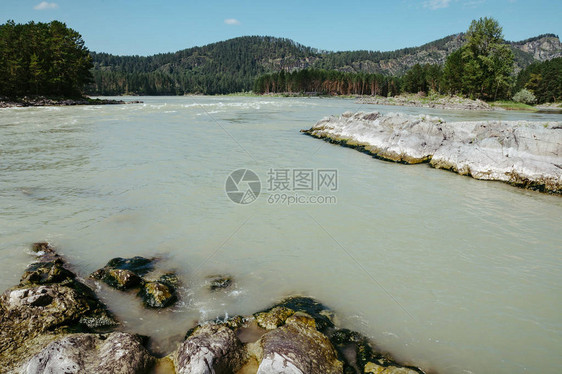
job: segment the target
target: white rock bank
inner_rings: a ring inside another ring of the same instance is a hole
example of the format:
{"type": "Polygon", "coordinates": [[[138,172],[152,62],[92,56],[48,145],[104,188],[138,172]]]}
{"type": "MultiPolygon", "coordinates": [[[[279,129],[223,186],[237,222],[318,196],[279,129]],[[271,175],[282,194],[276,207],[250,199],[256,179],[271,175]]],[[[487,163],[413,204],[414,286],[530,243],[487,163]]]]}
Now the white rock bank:
{"type": "Polygon", "coordinates": [[[562,122],[499,121],[447,122],[439,118],[425,115],[414,116],[397,113],[382,114],[378,112],[366,113],[362,112],[356,113],[347,112],[338,117],[323,118],[310,129],[302,131],[310,135],[335,143],[360,149],[380,159],[410,164],[427,162],[435,168],[446,169],[478,179],[502,181],[517,186],[550,193],[562,194],[562,122]]]}

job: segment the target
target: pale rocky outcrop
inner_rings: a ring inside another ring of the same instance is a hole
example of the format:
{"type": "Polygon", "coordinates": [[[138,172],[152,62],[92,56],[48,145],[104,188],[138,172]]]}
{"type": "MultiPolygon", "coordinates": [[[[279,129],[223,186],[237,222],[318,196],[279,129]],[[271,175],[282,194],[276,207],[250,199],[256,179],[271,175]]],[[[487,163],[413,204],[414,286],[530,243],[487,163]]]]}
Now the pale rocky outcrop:
{"type": "Polygon", "coordinates": [[[433,167],[449,170],[478,179],[502,181],[517,186],[545,192],[562,193],[562,122],[497,121],[479,122],[446,122],[439,118],[422,115],[416,116],[393,113],[382,115],[378,112],[366,113],[354,113],[347,112],[338,117],[325,118],[304,133],[335,143],[360,149],[381,159],[410,164],[427,162],[433,167]]]}

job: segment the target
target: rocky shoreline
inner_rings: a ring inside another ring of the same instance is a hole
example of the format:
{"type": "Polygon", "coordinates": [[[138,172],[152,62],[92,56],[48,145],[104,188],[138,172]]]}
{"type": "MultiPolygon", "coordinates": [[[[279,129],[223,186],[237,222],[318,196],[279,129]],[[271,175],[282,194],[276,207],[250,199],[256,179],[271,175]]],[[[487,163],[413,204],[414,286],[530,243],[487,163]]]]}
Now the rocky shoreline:
{"type": "Polygon", "coordinates": [[[408,164],[428,163],[435,168],[448,170],[482,180],[501,181],[515,186],[548,193],[562,194],[562,122],[495,121],[467,122],[446,122],[440,118],[422,115],[417,116],[394,113],[383,115],[378,112],[367,113],[363,112],[355,113],[347,112],[338,117],[334,116],[320,120],[310,129],[301,131],[308,135],[330,142],[358,149],[380,159],[408,164]]]}
{"type": "MultiPolygon", "coordinates": [[[[47,243],[35,243],[32,248],[38,258],[25,270],[19,285],[5,291],[0,297],[0,366],[4,372],[15,373],[206,373],[268,374],[279,373],[306,374],[340,374],[362,373],[409,374],[424,373],[417,367],[400,365],[388,355],[381,352],[364,336],[354,331],[338,327],[334,322],[334,312],[320,303],[308,297],[296,296],[290,297],[271,307],[248,316],[238,316],[202,323],[190,329],[174,351],[158,358],[147,349],[149,337],[121,331],[119,321],[98,298],[88,283],[102,281],[119,289],[146,285],[155,281],[134,278],[140,274],[148,279],[155,260],[136,257],[129,259],[115,258],[88,279],[82,279],[74,273],[67,262],[47,243]]],[[[229,279],[212,276],[211,287],[228,287],[229,279]]]]}
{"type": "Polygon", "coordinates": [[[392,97],[384,97],[380,96],[368,97],[364,97],[357,100],[357,103],[362,104],[385,105],[400,106],[419,107],[432,108],[446,110],[478,110],[483,111],[504,110],[500,108],[491,106],[485,102],[480,100],[473,100],[456,96],[450,96],[430,97],[413,94],[415,95],[403,95],[392,97]]]}
{"type": "Polygon", "coordinates": [[[106,105],[129,104],[133,104],[142,103],[142,101],[128,101],[104,99],[93,99],[88,97],[69,99],[71,98],[48,98],[40,96],[38,97],[26,97],[16,100],[4,99],[0,98],[0,108],[25,107],[50,106],[64,106],[87,105],[106,105]]]}

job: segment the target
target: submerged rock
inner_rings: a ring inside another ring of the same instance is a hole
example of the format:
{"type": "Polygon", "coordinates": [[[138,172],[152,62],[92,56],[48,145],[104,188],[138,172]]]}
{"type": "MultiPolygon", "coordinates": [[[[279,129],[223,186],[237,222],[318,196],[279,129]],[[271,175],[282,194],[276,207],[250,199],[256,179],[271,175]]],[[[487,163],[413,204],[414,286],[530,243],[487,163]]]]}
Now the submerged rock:
{"type": "Polygon", "coordinates": [[[115,332],[108,334],[74,334],[66,336],[51,343],[25,363],[20,369],[21,373],[102,373],[124,374],[131,373],[146,373],[156,362],[143,345],[143,340],[140,336],[122,332],[115,332]]]}
{"type": "Polygon", "coordinates": [[[410,164],[427,162],[433,167],[449,170],[478,179],[502,181],[520,187],[546,192],[562,194],[562,122],[495,121],[483,122],[454,122],[448,123],[439,118],[422,115],[416,116],[393,113],[382,115],[378,112],[368,113],[360,112],[355,114],[345,113],[339,117],[324,118],[308,130],[303,130],[306,134],[335,143],[355,148],[381,159],[410,164]]]}
{"type": "Polygon", "coordinates": [[[228,276],[216,275],[212,275],[207,277],[209,288],[212,291],[216,291],[216,290],[229,288],[231,286],[233,282],[232,277],[228,276]]]}

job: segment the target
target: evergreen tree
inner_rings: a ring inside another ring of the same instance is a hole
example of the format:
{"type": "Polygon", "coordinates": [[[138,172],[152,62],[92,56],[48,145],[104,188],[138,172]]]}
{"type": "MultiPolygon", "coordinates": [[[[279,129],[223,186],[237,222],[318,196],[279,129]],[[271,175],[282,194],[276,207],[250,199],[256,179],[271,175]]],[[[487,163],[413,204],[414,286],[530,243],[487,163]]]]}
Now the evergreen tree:
{"type": "Polygon", "coordinates": [[[9,21],[5,24],[0,26],[0,96],[15,97],[31,94],[72,96],[79,96],[84,85],[90,81],[91,77],[90,69],[92,65],[90,56],[79,33],[67,27],[62,22],[54,21],[47,24],[31,22],[27,24],[17,24],[13,21],[9,21]]]}
{"type": "Polygon", "coordinates": [[[444,82],[448,92],[464,94],[474,98],[478,98],[490,100],[506,96],[511,85],[514,56],[508,44],[504,41],[501,28],[496,20],[487,17],[472,21],[466,35],[467,43],[448,57],[444,69],[444,82]]]}

